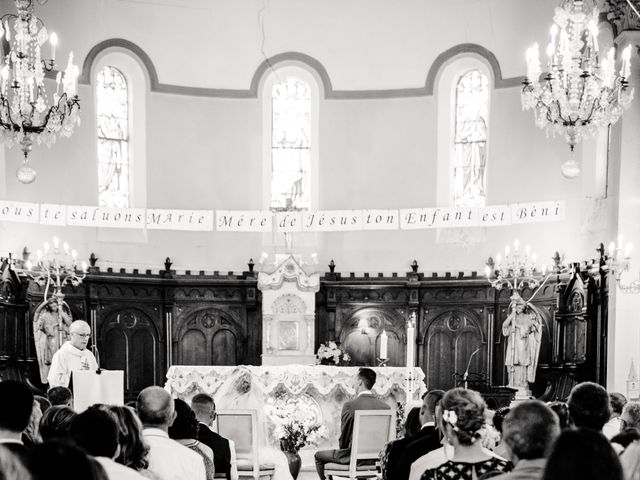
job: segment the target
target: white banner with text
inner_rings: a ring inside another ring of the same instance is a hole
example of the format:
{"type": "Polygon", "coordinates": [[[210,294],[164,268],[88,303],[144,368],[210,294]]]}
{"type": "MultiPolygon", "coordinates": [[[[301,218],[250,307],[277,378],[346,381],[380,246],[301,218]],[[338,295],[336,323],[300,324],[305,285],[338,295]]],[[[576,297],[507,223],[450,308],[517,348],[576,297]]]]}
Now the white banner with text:
{"type": "Polygon", "coordinates": [[[169,230],[238,232],[265,233],[275,231],[280,233],[301,232],[325,232],[379,230],[414,230],[439,228],[490,227],[507,225],[561,221],[565,219],[565,201],[545,201],[481,207],[439,207],[395,209],[323,210],[277,212],[256,210],[197,210],[122,208],[50,204],[41,204],[13,201],[0,201],[0,221],[60,226],[69,226],[169,230]]]}

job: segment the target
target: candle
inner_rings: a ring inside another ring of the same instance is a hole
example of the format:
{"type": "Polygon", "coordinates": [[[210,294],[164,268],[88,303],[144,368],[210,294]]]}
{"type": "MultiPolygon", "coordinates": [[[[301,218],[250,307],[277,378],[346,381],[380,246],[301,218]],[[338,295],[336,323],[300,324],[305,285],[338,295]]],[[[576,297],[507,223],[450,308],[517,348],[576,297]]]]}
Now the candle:
{"type": "Polygon", "coordinates": [[[388,357],[387,353],[387,347],[388,337],[385,330],[384,329],[382,333],[380,336],[380,359],[384,360],[389,358],[388,357]]]}
{"type": "Polygon", "coordinates": [[[53,239],[54,248],[56,248],[56,250],[59,246],[59,240],[57,236],[54,236],[53,239]]]}
{"type": "Polygon", "coordinates": [[[615,244],[612,240],[608,246],[608,249],[609,257],[613,257],[615,252],[615,244]]]}
{"type": "Polygon", "coordinates": [[[55,62],[55,54],[56,46],[58,42],[58,38],[56,33],[52,32],[50,36],[51,52],[51,60],[55,62]]]}
{"type": "Polygon", "coordinates": [[[632,245],[631,243],[627,243],[627,244],[625,247],[624,254],[625,258],[630,258],[631,251],[632,249],[632,245]]]}
{"type": "Polygon", "coordinates": [[[414,367],[414,360],[415,338],[415,329],[411,320],[408,324],[407,333],[407,354],[406,363],[407,367],[414,367]]]}
{"type": "Polygon", "coordinates": [[[486,266],[485,267],[485,276],[488,278],[490,278],[491,274],[491,269],[488,265],[486,266]]]}

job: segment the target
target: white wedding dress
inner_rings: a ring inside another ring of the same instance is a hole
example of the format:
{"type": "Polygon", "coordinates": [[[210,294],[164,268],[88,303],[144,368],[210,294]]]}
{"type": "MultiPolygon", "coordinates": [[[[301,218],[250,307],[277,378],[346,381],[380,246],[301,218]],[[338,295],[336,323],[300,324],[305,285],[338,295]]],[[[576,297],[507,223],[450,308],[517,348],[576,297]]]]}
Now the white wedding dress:
{"type": "Polygon", "coordinates": [[[279,448],[273,448],[277,441],[272,435],[274,425],[265,413],[265,407],[269,402],[269,398],[255,382],[251,382],[250,373],[241,371],[228,378],[215,394],[216,408],[220,410],[240,410],[244,409],[255,410],[257,414],[259,457],[260,463],[269,463],[275,466],[274,480],[293,480],[289,470],[287,458],[279,448]]]}

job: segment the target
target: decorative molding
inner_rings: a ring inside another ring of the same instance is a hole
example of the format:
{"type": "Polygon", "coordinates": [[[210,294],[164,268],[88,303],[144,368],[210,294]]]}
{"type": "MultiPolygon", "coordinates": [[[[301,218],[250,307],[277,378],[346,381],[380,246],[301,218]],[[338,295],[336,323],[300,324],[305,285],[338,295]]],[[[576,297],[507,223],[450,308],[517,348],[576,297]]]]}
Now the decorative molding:
{"type": "MultiPolygon", "coordinates": [[[[636,31],[640,30],[640,18],[632,9],[627,0],[606,0],[605,3],[606,10],[600,14],[600,21],[606,21],[611,25],[614,34],[614,38],[624,31],[636,31]]],[[[636,10],[640,13],[640,0],[631,0],[636,10]]]]}
{"type": "Polygon", "coordinates": [[[454,46],[439,55],[430,66],[424,86],[412,88],[366,90],[334,90],[327,70],[317,59],[300,52],[284,52],[265,59],[257,68],[252,77],[249,89],[227,89],[183,86],[161,83],[152,60],[142,48],[129,40],[118,38],[112,38],[96,44],[85,57],[79,83],[86,85],[91,85],[91,71],[94,63],[103,52],[109,49],[127,50],[141,62],[147,75],[150,91],[162,93],[200,97],[223,98],[254,99],[258,98],[260,85],[266,73],[277,65],[288,62],[304,64],[318,76],[323,88],[325,99],[343,99],[347,100],[366,99],[383,99],[406,98],[432,96],[435,82],[438,73],[443,66],[455,57],[467,54],[478,55],[487,61],[493,72],[495,89],[518,87],[525,77],[503,78],[499,62],[493,53],[480,45],[468,43],[454,46]]]}

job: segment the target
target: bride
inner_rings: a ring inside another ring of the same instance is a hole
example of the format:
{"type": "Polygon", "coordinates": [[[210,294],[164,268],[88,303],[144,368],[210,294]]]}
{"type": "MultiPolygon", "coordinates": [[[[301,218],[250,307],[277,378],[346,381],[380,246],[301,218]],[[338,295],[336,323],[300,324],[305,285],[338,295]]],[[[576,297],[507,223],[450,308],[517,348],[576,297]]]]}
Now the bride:
{"type": "Polygon", "coordinates": [[[239,367],[221,386],[215,394],[216,407],[220,410],[256,410],[258,431],[259,459],[260,464],[269,463],[275,466],[274,480],[294,480],[289,471],[287,458],[282,451],[273,446],[277,440],[271,436],[275,425],[266,415],[265,408],[268,402],[268,397],[257,382],[253,382],[251,373],[239,367]]]}

